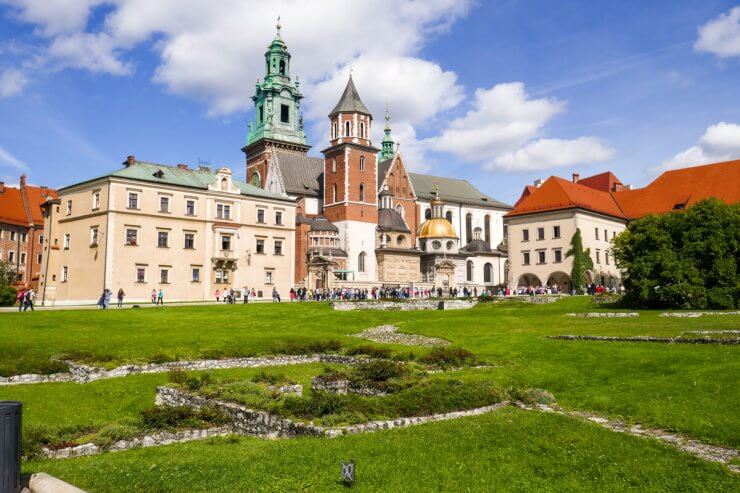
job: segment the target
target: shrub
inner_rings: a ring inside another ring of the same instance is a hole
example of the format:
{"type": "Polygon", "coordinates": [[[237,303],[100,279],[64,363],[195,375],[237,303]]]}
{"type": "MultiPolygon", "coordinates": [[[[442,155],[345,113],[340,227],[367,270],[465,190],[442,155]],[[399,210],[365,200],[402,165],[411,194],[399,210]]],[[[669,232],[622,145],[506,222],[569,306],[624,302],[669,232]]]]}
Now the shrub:
{"type": "Polygon", "coordinates": [[[149,363],[159,364],[176,361],[176,358],[161,352],[158,352],[148,358],[149,363]]]}
{"type": "Polygon", "coordinates": [[[168,371],[167,376],[169,382],[174,383],[180,385],[184,385],[188,378],[187,372],[181,369],[176,368],[168,371]]]}
{"type": "Polygon", "coordinates": [[[472,353],[462,348],[436,347],[420,358],[423,363],[444,367],[457,367],[476,364],[478,358],[472,353]]]}
{"type": "Polygon", "coordinates": [[[212,376],[210,372],[205,372],[201,374],[194,373],[188,374],[186,379],[184,383],[189,390],[194,391],[206,386],[210,385],[212,382],[212,376]]]}
{"type": "Polygon", "coordinates": [[[96,438],[92,441],[96,444],[102,447],[107,447],[120,440],[127,440],[139,435],[139,430],[134,426],[116,423],[107,425],[100,429],[96,438]]]}
{"type": "Polygon", "coordinates": [[[12,306],[16,301],[18,293],[16,289],[8,285],[0,286],[0,306],[12,306]]]}
{"type": "Polygon", "coordinates": [[[511,396],[515,399],[529,405],[538,404],[542,404],[546,405],[555,403],[557,401],[551,392],[540,389],[531,389],[513,391],[511,396]]]}
{"type": "Polygon", "coordinates": [[[176,428],[200,428],[206,425],[222,425],[227,423],[231,420],[222,410],[212,407],[205,407],[198,409],[185,406],[156,406],[142,410],[141,415],[142,423],[146,428],[158,430],[176,428]]]}
{"type": "Polygon", "coordinates": [[[351,384],[358,387],[386,382],[390,379],[397,379],[407,374],[406,369],[400,364],[394,361],[382,360],[377,360],[355,365],[348,376],[351,384]]]}
{"type": "Polygon", "coordinates": [[[341,343],[337,340],[322,340],[318,341],[298,342],[292,342],[284,343],[273,348],[273,352],[276,354],[297,355],[302,355],[318,353],[335,352],[341,348],[341,343]]]}
{"type": "Polygon", "coordinates": [[[201,351],[200,356],[201,359],[217,360],[231,358],[241,358],[254,356],[254,352],[247,353],[237,348],[212,348],[201,351]]]}
{"type": "Polygon", "coordinates": [[[370,345],[363,345],[350,348],[345,351],[346,354],[351,356],[362,355],[366,355],[375,358],[390,358],[392,351],[388,348],[381,348],[370,345]]]}

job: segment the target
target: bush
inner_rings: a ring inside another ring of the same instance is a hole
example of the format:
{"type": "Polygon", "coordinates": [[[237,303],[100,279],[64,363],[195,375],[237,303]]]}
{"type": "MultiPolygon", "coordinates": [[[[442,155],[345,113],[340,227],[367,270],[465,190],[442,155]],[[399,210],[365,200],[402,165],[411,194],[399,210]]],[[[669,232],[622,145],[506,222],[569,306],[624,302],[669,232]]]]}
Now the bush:
{"type": "Polygon", "coordinates": [[[187,372],[181,369],[172,369],[168,371],[167,376],[169,382],[174,383],[179,385],[183,385],[187,382],[188,376],[187,372]]]}
{"type": "Polygon", "coordinates": [[[365,355],[375,358],[390,358],[392,351],[388,348],[381,348],[370,345],[361,345],[346,350],[345,353],[350,356],[365,355]]]}
{"type": "Polygon", "coordinates": [[[18,293],[16,289],[11,286],[7,285],[3,286],[0,286],[0,306],[12,306],[16,303],[18,293]]]}
{"type": "Polygon", "coordinates": [[[337,352],[341,347],[341,343],[337,340],[324,340],[322,341],[292,342],[284,343],[273,348],[273,353],[277,354],[296,355],[304,355],[318,353],[337,352]]]}
{"type": "Polygon", "coordinates": [[[107,425],[100,429],[96,438],[92,441],[97,445],[105,448],[118,441],[123,440],[128,440],[136,436],[140,433],[136,427],[131,425],[119,424],[113,424],[107,425]]]}
{"type": "Polygon", "coordinates": [[[378,383],[382,383],[386,382],[390,379],[397,379],[406,375],[407,371],[401,364],[393,361],[383,360],[377,360],[359,364],[352,368],[349,377],[349,381],[353,386],[360,387],[369,385],[373,386],[378,383]]]}
{"type": "Polygon", "coordinates": [[[223,425],[229,423],[230,419],[227,414],[218,408],[210,407],[205,407],[198,409],[185,406],[156,406],[142,410],[141,415],[142,423],[146,428],[156,430],[178,428],[200,428],[213,425],[223,425]]]}
{"type": "Polygon", "coordinates": [[[513,398],[529,405],[538,404],[548,405],[556,402],[556,400],[552,393],[548,391],[540,389],[526,389],[512,392],[513,398]]]}
{"type": "Polygon", "coordinates": [[[155,364],[159,364],[176,361],[178,359],[171,356],[161,352],[158,352],[148,358],[148,362],[155,364]]]}
{"type": "Polygon", "coordinates": [[[268,373],[264,371],[261,371],[251,378],[252,382],[273,385],[283,384],[287,384],[292,383],[283,373],[268,373]]]}
{"type": "Polygon", "coordinates": [[[474,365],[477,361],[477,357],[472,353],[462,348],[436,347],[420,358],[423,363],[444,367],[459,367],[469,365],[474,365]]]}

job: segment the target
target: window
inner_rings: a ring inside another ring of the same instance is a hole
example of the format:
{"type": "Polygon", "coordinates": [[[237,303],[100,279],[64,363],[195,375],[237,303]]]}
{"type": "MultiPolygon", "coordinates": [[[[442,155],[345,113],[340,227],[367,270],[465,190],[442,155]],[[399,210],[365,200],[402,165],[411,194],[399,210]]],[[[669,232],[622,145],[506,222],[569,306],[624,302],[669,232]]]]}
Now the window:
{"type": "Polygon", "coordinates": [[[266,270],[265,273],[265,283],[266,285],[270,285],[273,284],[273,273],[272,271],[266,270]]]}
{"type": "Polygon", "coordinates": [[[263,224],[265,223],[265,210],[263,209],[257,209],[257,222],[263,224]]]}
{"type": "Polygon", "coordinates": [[[160,206],[159,210],[160,212],[169,213],[170,211],[170,198],[166,196],[160,196],[160,206]]]}
{"type": "Polygon", "coordinates": [[[27,253],[24,252],[20,253],[20,264],[26,264],[26,254],[27,253]]]}
{"type": "Polygon", "coordinates": [[[490,219],[490,215],[486,215],[484,219],[484,239],[486,243],[490,245],[491,243],[491,234],[490,219]]]}
{"type": "Polygon", "coordinates": [[[599,237],[599,229],[597,226],[595,229],[595,239],[597,240],[601,239],[599,237]]]}
{"type": "Polygon", "coordinates": [[[8,263],[14,263],[15,259],[15,252],[13,251],[9,251],[8,254],[8,263]]]}
{"type": "Polygon", "coordinates": [[[537,230],[537,240],[544,240],[545,238],[545,231],[543,227],[538,227],[537,230]]]}
{"type": "Polygon", "coordinates": [[[138,229],[128,228],[126,230],[126,245],[137,245],[138,233],[138,229]]]}
{"type": "Polygon", "coordinates": [[[337,185],[335,184],[333,184],[332,189],[332,202],[336,202],[337,200],[337,185]]]}
{"type": "Polygon", "coordinates": [[[92,202],[92,209],[94,210],[99,208],[100,206],[100,193],[101,192],[97,191],[93,193],[92,202]]]}
{"type": "Polygon", "coordinates": [[[604,229],[604,240],[607,241],[608,241],[608,234],[607,229],[604,229]]]}
{"type": "Polygon", "coordinates": [[[332,159],[332,172],[335,173],[337,172],[337,166],[336,159],[332,159]]]}
{"type": "Polygon", "coordinates": [[[146,281],[146,268],[144,267],[137,266],[136,269],[136,282],[139,283],[145,283],[146,281]]]}
{"type": "Polygon", "coordinates": [[[61,282],[68,282],[68,266],[63,266],[62,269],[61,278],[61,282]]]}
{"type": "Polygon", "coordinates": [[[72,214],[72,202],[71,200],[67,200],[66,205],[66,215],[68,215],[68,216],[72,214]]]}
{"type": "Polygon", "coordinates": [[[221,249],[223,250],[230,251],[231,249],[231,244],[232,236],[230,235],[224,234],[222,235],[221,236],[221,249]]]}
{"type": "Polygon", "coordinates": [[[560,230],[560,226],[553,226],[553,238],[557,239],[560,238],[561,235],[560,230]]]}
{"type": "Polygon", "coordinates": [[[608,252],[604,252],[604,254],[605,264],[609,265],[609,254],[608,252]]]}
{"type": "Polygon", "coordinates": [[[453,219],[452,211],[447,211],[445,215],[446,218],[451,224],[453,219]]]}
{"type": "Polygon", "coordinates": [[[217,218],[220,219],[231,219],[231,206],[228,204],[217,204],[217,218]]]}
{"type": "Polygon", "coordinates": [[[545,251],[539,251],[537,252],[538,256],[538,264],[544,264],[546,261],[546,256],[545,251]]]}
{"type": "Polygon", "coordinates": [[[431,219],[432,215],[431,214],[431,209],[427,208],[425,212],[425,219],[427,220],[431,219]]]}
{"type": "Polygon", "coordinates": [[[194,216],[196,212],[195,211],[195,200],[194,200],[188,199],[190,200],[186,200],[186,209],[185,214],[189,216],[194,216]]]}
{"type": "Polygon", "coordinates": [[[527,229],[523,229],[522,232],[522,241],[525,242],[529,241],[529,230],[527,229]]]}
{"type": "MultiPolygon", "coordinates": [[[[338,137],[338,126],[336,122],[335,121],[332,125],[332,138],[335,139],[338,137]]],[[[336,171],[336,166],[334,166],[334,171],[336,171]]]]}
{"type": "Polygon", "coordinates": [[[3,231],[4,230],[0,229],[0,240],[4,239],[3,238],[3,231]]]}
{"type": "Polygon", "coordinates": [[[139,208],[138,203],[139,194],[134,192],[129,192],[128,195],[128,206],[126,206],[130,209],[137,209],[139,208]]]}
{"type": "Polygon", "coordinates": [[[264,120],[264,109],[263,105],[258,106],[259,122],[263,122],[264,120]]]}
{"type": "Polygon", "coordinates": [[[530,253],[528,252],[523,252],[523,265],[530,265],[530,253]]]}
{"type": "Polygon", "coordinates": [[[200,267],[191,267],[191,281],[194,282],[200,282],[200,267]]]}
{"type": "Polygon", "coordinates": [[[264,240],[262,239],[257,239],[256,242],[256,253],[259,254],[263,254],[265,253],[264,246],[264,240]]]}
{"type": "Polygon", "coordinates": [[[279,65],[279,74],[282,75],[286,75],[286,64],[284,60],[280,60],[279,65]]]}
{"type": "Polygon", "coordinates": [[[157,246],[161,248],[168,248],[168,241],[169,233],[166,231],[158,231],[158,235],[157,246]]]}
{"type": "Polygon", "coordinates": [[[350,135],[350,123],[351,122],[347,121],[345,123],[345,130],[344,135],[345,137],[349,137],[350,135]]]}
{"type": "Polygon", "coordinates": [[[597,249],[595,254],[596,256],[596,263],[599,264],[601,263],[601,258],[600,253],[602,253],[598,250],[597,249]]]}
{"type": "Polygon", "coordinates": [[[187,249],[194,249],[194,240],[195,234],[193,233],[185,233],[184,238],[184,248],[187,249]]]}
{"type": "Polygon", "coordinates": [[[364,122],[360,122],[360,136],[361,138],[365,138],[365,124],[364,122]]]}
{"type": "Polygon", "coordinates": [[[432,248],[435,249],[440,249],[442,246],[441,242],[436,240],[435,239],[432,243],[432,248]]]}
{"type": "Polygon", "coordinates": [[[27,243],[27,233],[23,232],[25,233],[20,233],[20,241],[23,243],[27,243]]]}
{"type": "Polygon", "coordinates": [[[226,270],[222,270],[218,269],[220,270],[216,270],[215,275],[216,279],[215,282],[218,283],[229,283],[229,275],[230,271],[226,270]]]}
{"type": "Polygon", "coordinates": [[[39,235],[38,237],[38,241],[39,245],[43,245],[44,240],[44,236],[43,235],[39,235]]]}
{"type": "Polygon", "coordinates": [[[283,215],[282,211],[276,211],[275,214],[275,224],[278,225],[283,225],[283,215]]]}
{"type": "Polygon", "coordinates": [[[14,231],[10,231],[10,241],[15,241],[16,239],[16,232],[14,231]]]}
{"type": "Polygon", "coordinates": [[[473,281],[473,262],[469,259],[466,263],[466,279],[469,283],[473,281]]]}
{"type": "Polygon", "coordinates": [[[64,240],[63,247],[64,250],[68,250],[70,247],[71,240],[71,236],[70,233],[66,233],[64,236],[64,240]]]}
{"type": "Polygon", "coordinates": [[[274,244],[274,254],[277,255],[282,255],[282,241],[278,240],[276,240],[274,244]]]}
{"type": "Polygon", "coordinates": [[[554,263],[561,263],[562,261],[562,252],[560,249],[556,249],[555,251],[554,249],[554,263]]]}
{"type": "Polygon", "coordinates": [[[281,104],[281,108],[280,119],[281,123],[289,123],[290,119],[290,109],[289,105],[281,104]]]}
{"type": "Polygon", "coordinates": [[[42,264],[42,254],[37,254],[37,264],[40,265],[42,264]]]}
{"type": "Polygon", "coordinates": [[[472,214],[467,212],[466,217],[466,243],[470,243],[471,242],[473,238],[472,223],[472,214]]]}
{"type": "Polygon", "coordinates": [[[161,270],[160,268],[160,284],[168,284],[169,282],[169,269],[162,268],[161,270]]]}
{"type": "Polygon", "coordinates": [[[97,226],[96,227],[92,227],[90,231],[90,245],[92,246],[96,246],[98,245],[99,235],[99,230],[97,226]]]}
{"type": "Polygon", "coordinates": [[[402,235],[398,235],[396,241],[397,245],[402,246],[404,242],[404,236],[402,235]]]}
{"type": "Polygon", "coordinates": [[[493,267],[491,263],[486,263],[484,266],[484,283],[489,284],[493,282],[493,267]]]}
{"type": "Polygon", "coordinates": [[[360,171],[364,171],[365,169],[365,157],[361,155],[359,165],[359,169],[360,171]]]}
{"type": "Polygon", "coordinates": [[[255,186],[253,187],[260,188],[261,186],[261,178],[259,173],[255,171],[251,176],[250,181],[250,185],[255,186]]]}
{"type": "Polygon", "coordinates": [[[614,240],[616,236],[616,231],[613,231],[612,234],[612,240],[614,240]]]}
{"type": "Polygon", "coordinates": [[[454,242],[452,241],[448,241],[446,244],[447,250],[452,250],[454,246],[454,242]]]}
{"type": "Polygon", "coordinates": [[[365,196],[365,189],[364,184],[360,184],[359,187],[359,200],[360,202],[364,202],[365,196]]]}
{"type": "Polygon", "coordinates": [[[365,252],[361,252],[358,257],[358,271],[361,272],[365,272],[366,267],[365,263],[366,259],[366,254],[365,252]]]}

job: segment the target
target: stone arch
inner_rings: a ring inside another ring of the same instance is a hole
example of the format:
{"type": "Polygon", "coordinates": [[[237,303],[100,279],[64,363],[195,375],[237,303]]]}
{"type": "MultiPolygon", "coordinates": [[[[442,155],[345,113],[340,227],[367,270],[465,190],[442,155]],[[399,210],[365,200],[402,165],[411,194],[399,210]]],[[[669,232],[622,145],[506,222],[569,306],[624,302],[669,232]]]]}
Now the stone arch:
{"type": "Polygon", "coordinates": [[[468,260],[466,263],[466,280],[469,282],[473,282],[474,278],[474,265],[472,260],[468,260]]]}
{"type": "Polygon", "coordinates": [[[487,284],[492,284],[493,282],[493,276],[494,272],[493,270],[493,266],[490,262],[486,262],[484,266],[484,283],[487,284]]]}
{"type": "Polygon", "coordinates": [[[529,273],[525,273],[520,276],[517,282],[517,286],[522,286],[539,287],[543,286],[540,280],[536,275],[529,273]]]}
{"type": "Polygon", "coordinates": [[[569,293],[572,288],[572,284],[570,276],[566,273],[561,271],[556,271],[551,274],[548,278],[547,283],[547,287],[551,289],[554,285],[561,292],[569,293]]]}

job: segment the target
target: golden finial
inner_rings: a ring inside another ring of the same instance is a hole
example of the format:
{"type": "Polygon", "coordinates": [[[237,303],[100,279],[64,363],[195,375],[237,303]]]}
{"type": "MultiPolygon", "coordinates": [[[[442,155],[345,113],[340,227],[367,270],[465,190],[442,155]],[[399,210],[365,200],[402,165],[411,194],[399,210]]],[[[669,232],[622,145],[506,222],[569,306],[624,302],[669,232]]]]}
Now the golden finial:
{"type": "Polygon", "coordinates": [[[436,198],[440,197],[439,196],[439,181],[437,177],[435,177],[434,184],[435,182],[434,189],[434,193],[436,198]]]}
{"type": "Polygon", "coordinates": [[[280,36],[281,24],[281,16],[279,15],[278,14],[276,27],[277,31],[277,36],[280,36]]]}

